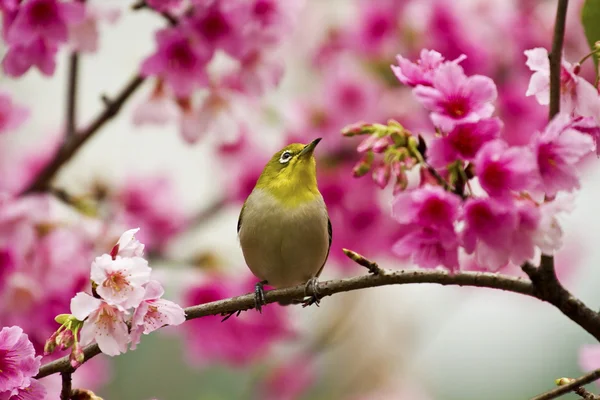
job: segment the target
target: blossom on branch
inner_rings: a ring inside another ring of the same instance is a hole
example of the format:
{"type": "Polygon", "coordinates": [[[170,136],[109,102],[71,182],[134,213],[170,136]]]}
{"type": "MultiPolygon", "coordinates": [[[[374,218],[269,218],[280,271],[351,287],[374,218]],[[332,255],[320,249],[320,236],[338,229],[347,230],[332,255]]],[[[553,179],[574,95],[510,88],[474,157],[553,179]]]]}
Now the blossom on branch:
{"type": "Polygon", "coordinates": [[[25,397],[18,397],[24,393],[31,392],[31,397],[26,397],[31,399],[43,399],[45,395],[45,389],[32,377],[37,374],[41,364],[41,356],[35,356],[35,351],[33,345],[20,327],[16,326],[4,327],[0,332],[0,399],[17,399],[25,397]]]}

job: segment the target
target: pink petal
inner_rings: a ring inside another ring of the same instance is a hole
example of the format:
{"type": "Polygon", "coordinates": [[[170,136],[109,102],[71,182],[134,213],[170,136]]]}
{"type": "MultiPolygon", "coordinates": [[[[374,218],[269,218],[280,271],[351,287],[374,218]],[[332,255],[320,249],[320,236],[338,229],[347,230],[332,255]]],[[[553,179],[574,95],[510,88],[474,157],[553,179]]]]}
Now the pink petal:
{"type": "Polygon", "coordinates": [[[81,321],[82,321],[92,313],[93,311],[98,309],[102,303],[101,299],[97,299],[92,296],[88,294],[83,292],[78,292],[72,299],[70,305],[71,312],[74,317],[81,321]]]}

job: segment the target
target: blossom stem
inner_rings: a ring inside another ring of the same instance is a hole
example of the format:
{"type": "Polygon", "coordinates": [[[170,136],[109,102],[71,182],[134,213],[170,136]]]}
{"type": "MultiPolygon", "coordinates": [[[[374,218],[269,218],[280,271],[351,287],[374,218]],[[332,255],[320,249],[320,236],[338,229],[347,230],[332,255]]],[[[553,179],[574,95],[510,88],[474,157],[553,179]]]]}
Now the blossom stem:
{"type": "Polygon", "coordinates": [[[60,397],[61,400],[70,400],[71,398],[72,386],[72,372],[63,372],[61,373],[62,383],[62,387],[60,397]]]}
{"type": "Polygon", "coordinates": [[[567,384],[559,386],[559,387],[550,391],[540,395],[532,398],[531,400],[552,400],[569,393],[574,391],[582,386],[590,383],[600,379],[600,368],[578,378],[573,380],[567,384]]]}

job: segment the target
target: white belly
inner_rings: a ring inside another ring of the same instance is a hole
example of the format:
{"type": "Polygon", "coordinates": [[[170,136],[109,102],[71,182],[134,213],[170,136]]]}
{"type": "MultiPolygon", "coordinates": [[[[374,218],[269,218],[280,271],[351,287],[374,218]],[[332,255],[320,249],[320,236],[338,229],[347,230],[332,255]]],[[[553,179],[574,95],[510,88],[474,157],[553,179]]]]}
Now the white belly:
{"type": "Polygon", "coordinates": [[[259,189],[255,189],[246,202],[239,232],[239,238],[246,263],[255,276],[276,288],[287,287],[305,283],[319,272],[325,261],[329,250],[328,218],[325,205],[321,196],[311,202],[295,208],[285,208],[271,195],[259,189]]]}

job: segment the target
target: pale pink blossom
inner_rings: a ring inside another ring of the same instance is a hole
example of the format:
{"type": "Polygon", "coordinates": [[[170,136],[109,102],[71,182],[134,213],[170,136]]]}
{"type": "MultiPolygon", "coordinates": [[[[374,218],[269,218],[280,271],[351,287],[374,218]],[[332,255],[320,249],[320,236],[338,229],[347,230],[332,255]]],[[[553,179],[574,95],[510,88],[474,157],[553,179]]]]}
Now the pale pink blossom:
{"type": "Polygon", "coordinates": [[[140,241],[135,238],[135,234],[140,230],[140,228],[136,228],[128,230],[122,234],[117,243],[111,252],[111,256],[114,258],[118,256],[126,258],[127,257],[142,257],[144,253],[144,245],[140,241]]]}
{"type": "Polygon", "coordinates": [[[175,120],[179,114],[178,107],[171,97],[166,94],[162,88],[154,91],[147,99],[135,106],[133,113],[133,124],[140,126],[148,124],[153,125],[165,125],[170,122],[175,120]]]}
{"type": "Polygon", "coordinates": [[[600,344],[585,344],[580,347],[579,353],[579,362],[580,368],[584,371],[591,371],[600,368],[600,344]]]}
{"type": "Polygon", "coordinates": [[[137,308],[132,318],[131,335],[131,349],[134,350],[139,342],[142,334],[148,334],[166,325],[179,325],[185,321],[185,312],[181,307],[173,302],[161,298],[164,293],[164,290],[159,282],[152,280],[146,284],[144,298],[137,308]]]}
{"type": "Polygon", "coordinates": [[[151,270],[146,260],[138,256],[130,257],[126,257],[116,256],[115,260],[109,254],[105,254],[96,258],[92,264],[91,269],[91,280],[98,285],[96,290],[99,295],[111,305],[117,305],[127,308],[137,306],[142,299],[144,294],[144,290],[143,285],[149,281],[151,270]]]}
{"type": "Polygon", "coordinates": [[[415,226],[410,228],[405,228],[401,233],[401,238],[393,245],[392,250],[396,255],[402,258],[410,258],[414,263],[423,268],[435,268],[439,266],[443,266],[451,271],[457,270],[459,266],[458,261],[458,252],[459,240],[454,230],[446,227],[435,229],[431,227],[421,227],[415,226]]]}
{"type": "Polygon", "coordinates": [[[0,400],[44,400],[49,397],[46,397],[47,393],[45,386],[39,381],[35,379],[31,379],[30,383],[27,387],[23,387],[17,388],[11,391],[0,392],[0,400]]]}
{"type": "Polygon", "coordinates": [[[572,191],[579,188],[579,178],[575,164],[594,149],[594,143],[592,137],[573,128],[571,119],[568,114],[560,113],[549,123],[543,132],[535,135],[532,141],[532,149],[536,157],[540,179],[539,189],[551,197],[561,190],[572,191]]]}
{"type": "Polygon", "coordinates": [[[313,358],[308,355],[301,354],[293,356],[285,360],[282,364],[277,366],[270,372],[261,386],[262,398],[266,400],[294,400],[299,398],[309,390],[317,378],[315,370],[316,366],[313,358]]]}
{"type": "MultiPolygon", "coordinates": [[[[0,379],[0,387],[4,393],[8,392],[8,396],[17,394],[18,390],[29,387],[32,383],[32,376],[36,375],[41,365],[41,356],[35,356],[35,351],[33,345],[29,340],[28,335],[18,326],[3,327],[0,333],[0,364],[1,368],[0,379]]],[[[0,393],[0,399],[4,395],[0,393]]]]}
{"type": "Polygon", "coordinates": [[[42,74],[49,76],[53,75],[56,67],[56,62],[55,58],[59,47],[55,44],[46,42],[42,39],[38,39],[30,43],[15,45],[9,47],[7,52],[2,61],[4,71],[8,76],[15,77],[19,77],[25,74],[32,66],[36,66],[42,74]]]}
{"type": "Polygon", "coordinates": [[[80,341],[83,346],[95,341],[103,353],[111,356],[115,356],[121,353],[125,353],[130,339],[127,326],[124,320],[125,313],[120,306],[112,306],[102,300],[93,297],[86,293],[80,292],[71,300],[71,312],[74,317],[85,322],[80,332],[80,341]]]}
{"type": "MultiPolygon", "coordinates": [[[[600,97],[596,88],[592,84],[581,77],[575,71],[575,67],[563,58],[561,68],[560,83],[561,87],[560,106],[562,112],[571,113],[581,116],[592,116],[597,118],[600,113],[600,97]]],[[[550,100],[550,71],[548,53],[545,48],[535,48],[524,51],[527,58],[527,66],[534,72],[531,78],[526,94],[528,96],[535,95],[538,102],[543,105],[548,105],[550,100]]]]}
{"type": "Polygon", "coordinates": [[[100,22],[106,22],[113,25],[118,19],[120,15],[119,9],[115,8],[105,8],[97,6],[93,4],[87,4],[86,6],[84,19],[79,22],[69,26],[69,38],[71,45],[75,51],[89,53],[94,53],[98,50],[99,32],[99,26],[100,22]]]}
{"type": "Polygon", "coordinates": [[[521,147],[509,147],[507,143],[500,139],[486,143],[480,150],[475,159],[475,171],[481,185],[491,197],[510,197],[511,193],[531,189],[538,183],[537,164],[529,148],[521,147]]]}
{"type": "Polygon", "coordinates": [[[491,116],[494,110],[493,102],[497,96],[497,91],[494,82],[488,77],[477,75],[466,77],[462,67],[455,63],[446,63],[436,69],[433,74],[432,87],[419,85],[413,89],[413,93],[423,106],[431,112],[430,116],[433,123],[444,131],[450,131],[457,123],[466,122],[475,122],[491,116]]]}
{"type": "MultiPolygon", "coordinates": [[[[426,86],[432,86],[435,71],[442,65],[448,62],[440,53],[434,50],[422,49],[420,53],[420,58],[414,63],[398,54],[396,58],[398,65],[392,65],[391,68],[398,80],[405,85],[412,87],[419,85],[426,86]]],[[[467,57],[463,55],[450,62],[458,64],[467,57]]]]}
{"type": "Polygon", "coordinates": [[[8,94],[0,92],[0,135],[9,131],[15,130],[26,120],[29,115],[29,111],[27,108],[13,102],[11,98],[8,94]]]}
{"type": "Polygon", "coordinates": [[[554,200],[542,203],[539,207],[540,218],[539,225],[536,230],[533,239],[537,245],[544,254],[552,254],[562,246],[563,231],[559,222],[558,217],[560,214],[572,212],[574,208],[574,195],[557,196],[554,200]]]}
{"type": "Polygon", "coordinates": [[[486,143],[499,137],[502,126],[502,122],[497,118],[490,118],[474,122],[460,123],[455,125],[451,131],[446,135],[440,138],[437,138],[430,142],[427,153],[428,161],[431,165],[437,168],[442,168],[457,160],[473,161],[480,148],[486,143]]]}

